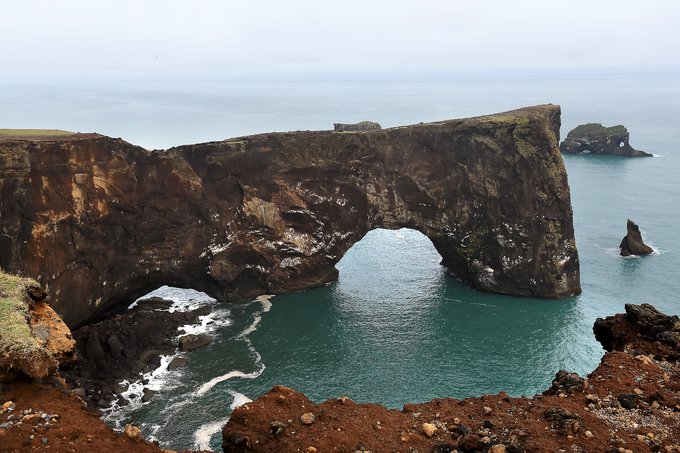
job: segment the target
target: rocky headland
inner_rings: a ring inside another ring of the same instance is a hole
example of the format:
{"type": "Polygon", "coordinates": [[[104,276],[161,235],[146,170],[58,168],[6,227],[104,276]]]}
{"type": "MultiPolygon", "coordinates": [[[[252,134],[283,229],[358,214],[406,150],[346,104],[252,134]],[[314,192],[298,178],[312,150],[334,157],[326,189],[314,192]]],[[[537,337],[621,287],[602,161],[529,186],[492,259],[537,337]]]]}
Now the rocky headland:
{"type": "Polygon", "coordinates": [[[95,134],[79,134],[23,139],[12,137],[0,140],[0,268],[36,278],[46,289],[53,307],[72,328],[123,311],[133,300],[164,284],[197,289],[219,300],[243,300],[262,294],[276,294],[321,285],[337,278],[336,264],[350,247],[373,228],[414,228],[429,236],[450,272],[481,291],[554,298],[580,293],[579,261],[574,238],[569,187],[559,148],[560,106],[542,105],[488,116],[362,132],[325,131],[270,133],[151,152],[123,141],[95,134]]]}
{"type": "Polygon", "coordinates": [[[487,452],[492,453],[515,452],[680,452],[680,321],[677,316],[667,316],[648,305],[626,305],[626,313],[596,320],[594,334],[607,351],[598,367],[585,378],[562,371],[558,372],[552,386],[542,394],[527,398],[512,398],[503,393],[461,400],[440,399],[420,404],[406,404],[402,410],[392,410],[376,404],[357,404],[344,396],[318,404],[292,389],[278,386],[259,398],[236,409],[223,431],[224,452],[320,452],[329,451],[352,452],[487,452]]]}
{"type": "Polygon", "coordinates": [[[619,125],[610,127],[606,127],[598,123],[590,123],[580,125],[570,131],[565,139],[560,145],[560,149],[562,153],[582,154],[586,153],[601,154],[635,157],[651,157],[654,155],[633,148],[629,143],[629,133],[625,126],[619,125]]]}

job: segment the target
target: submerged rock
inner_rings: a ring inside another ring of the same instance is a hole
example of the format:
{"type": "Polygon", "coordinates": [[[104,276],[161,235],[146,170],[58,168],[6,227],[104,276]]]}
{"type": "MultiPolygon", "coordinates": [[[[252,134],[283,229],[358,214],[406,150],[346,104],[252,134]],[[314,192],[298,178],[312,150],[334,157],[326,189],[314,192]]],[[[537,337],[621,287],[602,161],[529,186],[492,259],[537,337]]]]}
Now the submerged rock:
{"type": "Polygon", "coordinates": [[[622,240],[620,244],[620,256],[641,255],[647,255],[653,253],[653,249],[643,242],[639,228],[632,220],[628,219],[627,222],[627,235],[622,240]]]}
{"type": "Polygon", "coordinates": [[[566,139],[560,145],[560,150],[564,153],[585,154],[589,153],[598,154],[605,154],[636,157],[652,157],[653,155],[633,148],[629,143],[629,132],[624,126],[620,125],[609,127],[605,127],[598,123],[581,124],[569,132],[566,139]]]}
{"type": "Polygon", "coordinates": [[[178,368],[186,366],[189,362],[188,359],[179,357],[174,357],[168,365],[168,370],[174,370],[178,368]]]}
{"type": "Polygon", "coordinates": [[[149,402],[157,393],[157,391],[144,387],[143,390],[142,401],[145,402],[149,402]]]}
{"type": "Polygon", "coordinates": [[[182,351],[191,351],[208,345],[212,342],[212,338],[208,335],[204,334],[190,334],[179,337],[179,349],[182,351]]]}

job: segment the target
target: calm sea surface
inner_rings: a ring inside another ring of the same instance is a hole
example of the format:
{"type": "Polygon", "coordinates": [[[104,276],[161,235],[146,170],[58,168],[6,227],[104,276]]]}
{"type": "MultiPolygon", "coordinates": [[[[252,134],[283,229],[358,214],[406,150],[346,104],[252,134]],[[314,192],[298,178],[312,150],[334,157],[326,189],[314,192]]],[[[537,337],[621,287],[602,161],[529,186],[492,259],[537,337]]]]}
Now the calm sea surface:
{"type": "Polygon", "coordinates": [[[445,273],[429,240],[413,230],[374,230],[352,248],[339,264],[340,279],[327,287],[235,305],[223,305],[191,291],[162,288],[158,293],[186,305],[212,303],[217,310],[193,331],[206,331],[217,337],[210,347],[187,354],[191,365],[168,373],[163,367],[152,374],[148,386],[161,392],[144,406],[137,400],[141,385],[131,385],[131,404],[106,413],[111,424],[135,423],[166,445],[177,449],[198,447],[220,449],[220,430],[233,408],[279,384],[295,387],[317,401],[343,394],[362,402],[379,402],[391,407],[447,396],[459,398],[503,391],[513,395],[531,395],[546,388],[559,368],[586,374],[596,367],[603,352],[591,334],[594,319],[622,311],[624,303],[651,303],[669,313],[679,314],[680,226],[680,78],[679,74],[570,77],[457,78],[433,81],[261,82],[134,80],[95,83],[56,81],[45,83],[0,81],[0,127],[57,128],[117,136],[151,149],[275,130],[330,129],[333,122],[379,121],[384,127],[498,112],[532,104],[553,103],[562,105],[563,136],[578,123],[626,124],[633,146],[656,154],[654,158],[634,159],[600,156],[565,156],[573,203],[577,244],[581,258],[582,296],[560,300],[537,300],[474,292],[445,273]],[[656,254],[642,258],[620,258],[617,247],[624,234],[627,217],[637,221],[656,254]]]}

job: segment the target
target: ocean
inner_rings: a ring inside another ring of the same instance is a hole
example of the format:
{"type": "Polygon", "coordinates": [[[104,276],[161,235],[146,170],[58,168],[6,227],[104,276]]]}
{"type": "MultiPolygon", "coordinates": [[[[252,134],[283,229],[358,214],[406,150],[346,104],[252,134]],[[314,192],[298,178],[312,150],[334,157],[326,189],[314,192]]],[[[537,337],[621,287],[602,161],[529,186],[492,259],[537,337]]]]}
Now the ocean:
{"type": "Polygon", "coordinates": [[[191,361],[187,367],[167,372],[168,356],[159,369],[146,376],[150,388],[160,391],[149,403],[140,403],[141,383],[133,383],[126,395],[132,403],[106,411],[103,417],[117,428],[131,422],[172,449],[221,448],[220,430],[235,407],[280,384],[300,390],[316,401],[344,395],[361,402],[377,402],[392,407],[448,396],[460,398],[504,391],[512,395],[531,395],[546,389],[559,368],[586,374],[595,368],[604,352],[591,334],[594,319],[623,311],[624,303],[651,303],[667,313],[680,314],[678,272],[680,268],[680,74],[491,75],[412,80],[236,81],[218,78],[159,80],[127,78],[92,81],[53,80],[49,82],[3,80],[0,84],[0,127],[54,128],[111,135],[151,149],[270,131],[330,129],[334,122],[377,121],[385,127],[493,113],[535,104],[552,103],[562,105],[562,136],[579,123],[625,124],[631,135],[630,145],[655,154],[653,158],[625,158],[609,156],[564,156],[570,184],[583,291],[580,296],[555,301],[496,295],[474,291],[445,272],[429,239],[414,230],[372,230],[339,262],[340,280],[325,287],[238,304],[221,304],[198,292],[164,287],[155,293],[177,301],[177,308],[212,303],[214,312],[188,331],[214,334],[213,345],[184,355],[191,361]],[[617,251],[629,217],[640,225],[644,239],[656,250],[652,256],[621,258],[617,251]]]}

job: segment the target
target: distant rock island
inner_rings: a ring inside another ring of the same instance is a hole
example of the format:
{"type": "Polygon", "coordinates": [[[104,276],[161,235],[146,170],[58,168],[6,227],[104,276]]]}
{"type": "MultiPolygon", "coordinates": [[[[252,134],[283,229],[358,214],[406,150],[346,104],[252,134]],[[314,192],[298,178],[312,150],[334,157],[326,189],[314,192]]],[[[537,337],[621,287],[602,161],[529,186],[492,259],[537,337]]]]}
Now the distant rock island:
{"type": "Polygon", "coordinates": [[[619,125],[610,127],[605,127],[598,123],[581,124],[569,132],[565,140],[561,143],[560,147],[561,153],[584,154],[589,153],[614,155],[636,157],[651,157],[654,155],[633,148],[629,143],[629,132],[623,125],[619,125]]]}
{"type": "Polygon", "coordinates": [[[627,235],[622,240],[620,247],[620,256],[641,255],[647,255],[653,253],[653,249],[643,242],[639,228],[632,220],[628,219],[627,222],[627,235]]]}
{"type": "Polygon", "coordinates": [[[361,121],[361,122],[350,124],[338,123],[334,123],[334,132],[363,132],[368,131],[381,130],[382,128],[380,124],[376,122],[368,121],[361,121]]]}

